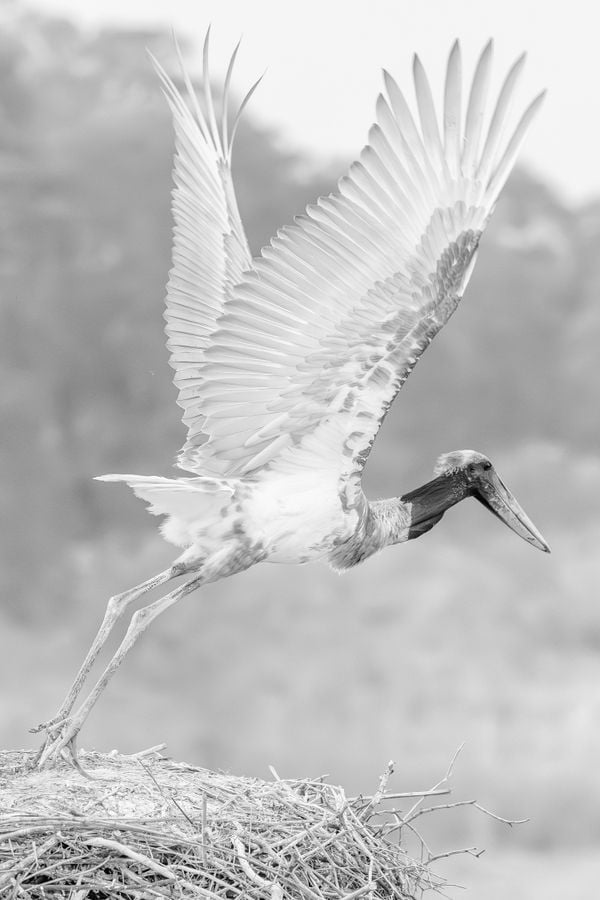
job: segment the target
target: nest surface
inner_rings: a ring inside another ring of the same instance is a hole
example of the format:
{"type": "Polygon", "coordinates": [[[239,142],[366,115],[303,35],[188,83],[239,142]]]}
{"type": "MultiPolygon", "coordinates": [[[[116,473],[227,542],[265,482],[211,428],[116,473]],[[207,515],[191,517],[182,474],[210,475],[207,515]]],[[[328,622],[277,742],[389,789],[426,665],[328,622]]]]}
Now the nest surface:
{"type": "Polygon", "coordinates": [[[92,778],[86,778],[66,762],[38,772],[26,769],[32,753],[16,751],[0,753],[0,898],[99,900],[141,900],[145,898],[267,898],[271,900],[351,900],[362,895],[373,900],[421,897],[426,890],[437,890],[442,882],[423,864],[410,859],[398,840],[398,832],[388,838],[377,813],[381,795],[348,799],[342,788],[320,780],[263,780],[227,775],[175,762],[156,753],[134,756],[80,752],[81,763],[92,778]]]}

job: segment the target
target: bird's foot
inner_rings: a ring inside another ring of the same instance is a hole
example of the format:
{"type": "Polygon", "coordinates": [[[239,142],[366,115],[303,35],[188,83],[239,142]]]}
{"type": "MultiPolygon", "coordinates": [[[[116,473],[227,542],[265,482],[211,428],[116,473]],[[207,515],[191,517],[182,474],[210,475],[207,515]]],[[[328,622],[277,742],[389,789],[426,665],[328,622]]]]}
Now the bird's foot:
{"type": "Polygon", "coordinates": [[[29,733],[36,734],[46,730],[48,734],[56,729],[56,727],[66,720],[66,714],[60,710],[57,714],[50,719],[44,722],[30,728],[29,733]]]}
{"type": "Polygon", "coordinates": [[[76,740],[85,718],[76,715],[63,718],[55,717],[32,731],[46,730],[46,738],[31,763],[31,768],[39,769],[55,764],[61,760],[69,762],[79,773],[88,778],[92,777],[84,770],[79,761],[76,740]]]}

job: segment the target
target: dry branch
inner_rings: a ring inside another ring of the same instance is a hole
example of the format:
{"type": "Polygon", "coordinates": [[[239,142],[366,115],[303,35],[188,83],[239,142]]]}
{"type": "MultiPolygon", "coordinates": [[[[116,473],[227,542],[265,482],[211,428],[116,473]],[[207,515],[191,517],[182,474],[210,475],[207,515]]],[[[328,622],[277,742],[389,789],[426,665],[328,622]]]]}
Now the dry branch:
{"type": "Polygon", "coordinates": [[[447,781],[452,767],[435,787],[424,792],[386,793],[393,766],[389,763],[373,796],[347,799],[343,789],[319,779],[293,780],[276,778],[270,782],[217,773],[165,759],[154,749],[130,756],[82,753],[82,763],[94,778],[86,778],[65,762],[50,770],[32,771],[27,767],[34,754],[25,752],[0,753],[0,896],[30,900],[144,900],[148,898],[202,898],[206,900],[343,900],[413,900],[443,887],[443,880],[431,871],[430,863],[449,854],[433,854],[410,820],[433,810],[422,808],[424,798],[449,791],[447,781]],[[391,832],[400,829],[417,836],[417,861],[391,832]],[[384,806],[388,799],[419,797],[404,816],[384,806]]]}

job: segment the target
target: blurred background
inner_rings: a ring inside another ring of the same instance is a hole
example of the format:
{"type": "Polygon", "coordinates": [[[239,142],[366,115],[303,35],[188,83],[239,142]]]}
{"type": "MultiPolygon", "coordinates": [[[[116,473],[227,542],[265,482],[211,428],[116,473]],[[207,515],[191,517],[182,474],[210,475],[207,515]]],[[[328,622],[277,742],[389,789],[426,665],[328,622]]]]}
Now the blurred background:
{"type": "Polygon", "coordinates": [[[556,45],[563,18],[548,12],[546,39],[525,15],[531,3],[477,4],[425,2],[418,13],[393,3],[303,4],[303,16],[287,21],[276,3],[193,3],[186,0],[151,4],[41,1],[30,5],[2,0],[0,7],[0,385],[2,468],[0,743],[5,748],[37,745],[27,728],[54,713],[100,622],[107,598],[166,567],[174,556],[143,507],[126,488],[95,483],[91,476],[113,471],[174,475],[172,461],[184,438],[164,344],[162,313],[170,252],[171,124],[146,48],[171,69],[175,62],[169,25],[174,24],[195,71],[205,27],[215,26],[215,71],[221,78],[239,31],[246,32],[235,88],[240,96],[269,63],[269,71],[239,130],[234,172],[242,215],[253,252],[315,197],[331,190],[366,137],[383,63],[407,86],[411,51],[424,47],[426,65],[439,78],[451,40],[460,34],[471,62],[489,34],[498,35],[500,63],[530,48],[533,89],[556,84],[488,230],[466,300],[404,387],[377,440],[364,479],[369,497],[400,494],[428,480],[439,453],[468,446],[486,452],[554,549],[551,557],[535,551],[474,504],[460,504],[428,535],[380,555],[341,578],[322,566],[289,568],[264,565],[192,596],[156,620],[107,690],[81,735],[83,747],[131,752],[166,741],[170,755],[195,764],[268,778],[271,763],[283,778],[328,774],[351,794],[373,791],[388,759],[397,761],[394,790],[426,789],[442,776],[458,744],[466,743],[455,769],[453,799],[476,799],[502,816],[531,819],[512,831],[470,809],[439,812],[424,830],[434,851],[475,845],[489,849],[483,859],[450,861],[439,870],[468,887],[460,896],[541,900],[590,898],[600,875],[600,514],[599,395],[600,177],[590,154],[598,158],[597,104],[581,109],[599,60],[574,51],[593,25],[584,19],[556,45]],[[314,105],[314,133],[308,108],[294,110],[295,88],[314,105]],[[355,87],[368,69],[368,97],[355,87]]]}

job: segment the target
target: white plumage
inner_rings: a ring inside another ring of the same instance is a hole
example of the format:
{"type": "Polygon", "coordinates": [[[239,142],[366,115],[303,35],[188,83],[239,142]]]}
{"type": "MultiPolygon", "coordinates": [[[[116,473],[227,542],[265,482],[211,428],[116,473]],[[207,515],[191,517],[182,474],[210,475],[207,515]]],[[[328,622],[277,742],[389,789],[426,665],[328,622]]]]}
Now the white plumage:
{"type": "Polygon", "coordinates": [[[369,503],[361,489],[361,476],[370,448],[389,406],[426,347],[456,309],[470,277],[481,236],[543,95],[536,97],[520,115],[513,115],[513,102],[524,55],[511,68],[494,103],[488,102],[492,41],[479,57],[467,101],[463,104],[461,52],[457,41],[449,55],[441,120],[436,113],[427,76],[417,56],[413,66],[417,118],[394,79],[386,72],[367,146],[333,193],[316,201],[252,261],[238,211],[231,173],[231,148],[240,113],[229,128],[228,111],[230,81],[237,48],[228,67],[218,115],[209,78],[208,35],[205,42],[202,103],[197,98],[182,63],[183,94],[156,62],[175,127],[173,266],[167,289],[167,343],[187,435],[177,463],[194,477],[176,479],[131,475],[103,475],[104,480],[126,481],[157,515],[167,515],[163,535],[185,551],[166,572],[111,600],[103,625],[58,716],[45,726],[55,735],[43,758],[71,742],[104,685],[148,622],[187,591],[263,560],[297,562],[324,556],[337,568],[350,567],[386,545],[416,537],[435,525],[449,506],[468,496],[477,496],[529,542],[545,550],[548,546],[480,453],[460,451],[460,467],[441,466],[433,482],[399,499],[369,503]],[[66,720],[89,669],[117,619],[140,594],[185,572],[195,572],[193,579],[134,615],[122,646],[77,716],[66,720]]]}
{"type": "MultiPolygon", "coordinates": [[[[291,227],[282,229],[258,258],[252,262],[234,196],[226,116],[233,57],[225,81],[221,120],[217,122],[209,77],[207,40],[204,52],[204,112],[182,66],[187,102],[157,63],[174,120],[176,136],[173,267],[169,277],[166,312],[168,347],[189,436],[179,456],[180,467],[203,477],[213,476],[249,482],[265,507],[270,480],[286,495],[306,489],[300,472],[309,468],[311,483],[321,481],[323,493],[334,488],[348,506],[359,503],[360,479],[369,449],[391,402],[425,348],[456,308],[472,271],[479,240],[543,94],[533,100],[512,129],[507,127],[516,84],[526,57],[521,56],[509,72],[490,114],[487,102],[493,43],[487,43],[477,64],[462,125],[461,49],[456,41],[448,60],[442,130],[438,124],[428,80],[418,56],[413,65],[418,124],[393,77],[384,72],[386,94],[377,98],[377,121],[369,133],[369,142],[335,193],[319,200],[291,227]]],[[[164,482],[112,475],[125,481],[158,512],[178,516],[182,485],[189,484],[191,505],[198,496],[198,481],[174,481],[171,496],[164,482]]],[[[324,539],[334,535],[339,502],[333,502],[324,539]]],[[[211,519],[200,496],[196,513],[206,527],[211,519]]],[[[164,534],[181,538],[186,531],[168,525],[164,534]]],[[[272,536],[261,529],[254,535],[268,545],[272,536]]],[[[298,546],[298,553],[305,558],[309,548],[298,546]]]]}

